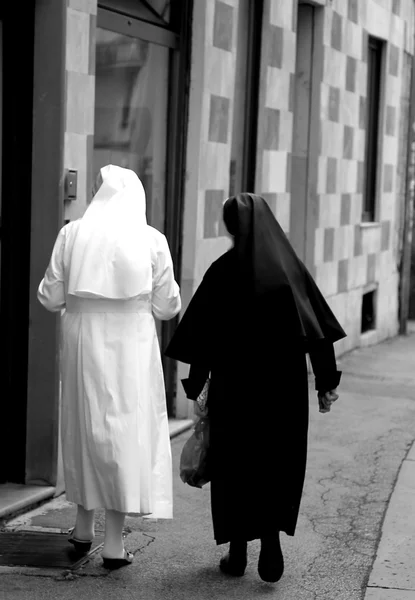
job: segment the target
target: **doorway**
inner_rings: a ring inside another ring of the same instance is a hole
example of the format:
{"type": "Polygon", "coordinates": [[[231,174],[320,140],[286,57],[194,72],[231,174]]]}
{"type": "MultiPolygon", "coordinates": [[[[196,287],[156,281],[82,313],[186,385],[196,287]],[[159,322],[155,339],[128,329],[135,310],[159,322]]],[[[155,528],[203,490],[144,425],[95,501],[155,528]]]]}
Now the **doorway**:
{"type": "MultiPolygon", "coordinates": [[[[146,194],[148,223],[166,235],[172,255],[176,279],[180,280],[181,224],[184,172],[184,156],[187,116],[188,32],[191,7],[191,1],[121,1],[105,0],[99,3],[96,38],[95,123],[91,181],[102,166],[113,164],[134,170],[142,181],[146,194]]],[[[167,400],[169,416],[174,418],[175,376],[175,362],[163,357],[167,400]]],[[[162,352],[170,339],[175,322],[157,322],[157,331],[162,352]]]]}
{"type": "MultiPolygon", "coordinates": [[[[18,6],[2,3],[0,7],[0,216],[1,220],[0,239],[0,378],[2,385],[0,405],[3,430],[0,440],[0,452],[4,459],[0,463],[0,482],[24,483],[26,459],[28,347],[29,339],[29,292],[30,270],[32,142],[33,112],[33,65],[29,59],[24,65],[24,77],[21,68],[16,66],[15,44],[16,40],[15,24],[18,19],[18,6]],[[13,452],[9,447],[13,440],[13,452]]],[[[23,55],[33,57],[34,37],[34,2],[29,2],[19,34],[23,55]]]]}

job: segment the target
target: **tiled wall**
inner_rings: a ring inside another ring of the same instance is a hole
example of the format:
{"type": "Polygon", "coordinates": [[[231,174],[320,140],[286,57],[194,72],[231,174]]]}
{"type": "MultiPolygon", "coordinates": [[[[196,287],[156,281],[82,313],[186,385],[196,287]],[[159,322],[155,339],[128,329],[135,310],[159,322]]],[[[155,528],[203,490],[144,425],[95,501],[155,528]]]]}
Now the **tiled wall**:
{"type": "MultiPolygon", "coordinates": [[[[401,212],[404,145],[400,139],[405,128],[409,62],[403,58],[413,53],[414,9],[412,0],[319,0],[315,5],[317,43],[321,48],[314,59],[322,61],[318,84],[318,114],[310,142],[315,162],[310,168],[315,187],[308,219],[312,218],[311,257],[306,256],[318,283],[347,332],[349,337],[337,345],[338,353],[362,344],[376,342],[397,332],[398,295],[399,225],[401,212]],[[386,54],[382,100],[379,148],[380,171],[375,222],[368,224],[362,223],[367,81],[367,52],[368,34],[386,40],[386,54]],[[377,330],[361,337],[361,311],[362,293],[377,288],[376,304],[377,330]]],[[[203,31],[203,42],[193,42],[198,51],[203,53],[203,77],[198,76],[203,89],[201,116],[202,122],[198,160],[191,165],[199,170],[192,189],[186,192],[186,211],[197,197],[196,218],[191,260],[186,259],[186,237],[184,247],[188,295],[197,287],[207,267],[228,246],[221,223],[221,206],[228,187],[229,154],[230,150],[238,0],[195,0],[195,5],[204,5],[206,13],[203,31]]],[[[258,123],[256,190],[266,198],[285,231],[290,232],[290,192],[292,163],[297,15],[298,0],[265,0],[264,12],[258,123]]],[[[194,139],[188,142],[196,147],[198,140],[194,139]]]]}
{"type": "Polygon", "coordinates": [[[401,197],[398,173],[399,157],[399,141],[402,101],[407,93],[403,51],[412,52],[413,20],[413,4],[411,0],[396,2],[389,0],[334,0],[325,10],[324,43],[324,76],[321,86],[321,143],[318,174],[319,216],[315,247],[315,261],[317,282],[347,330],[348,338],[338,344],[339,352],[363,343],[372,343],[395,333],[397,329],[398,272],[397,239],[398,224],[397,203],[401,197]],[[380,170],[375,223],[362,224],[367,72],[367,52],[368,34],[387,40],[382,98],[379,147],[379,162],[380,170]],[[371,285],[377,285],[377,329],[361,338],[360,331],[361,300],[363,291],[371,289],[371,285]]]}
{"type": "Polygon", "coordinates": [[[225,251],[229,244],[222,221],[222,205],[229,188],[229,175],[231,140],[231,133],[236,53],[236,31],[238,0],[210,0],[203,2],[196,0],[195,11],[199,11],[204,24],[198,31],[203,40],[193,38],[194,45],[202,55],[194,58],[204,75],[199,84],[203,89],[194,89],[194,96],[190,98],[190,121],[193,117],[192,110],[200,120],[199,137],[189,138],[189,150],[193,157],[188,159],[187,170],[197,170],[197,177],[193,178],[191,188],[187,185],[186,194],[186,208],[197,199],[197,219],[187,237],[195,236],[195,253],[187,254],[186,237],[184,241],[184,266],[193,278],[193,290],[197,286],[210,263],[225,251]],[[189,269],[189,261],[193,262],[193,269],[189,269]]]}
{"type": "Polygon", "coordinates": [[[87,200],[90,196],[92,174],[90,170],[91,163],[94,126],[95,70],[94,40],[97,8],[97,0],[68,0],[67,17],[67,47],[66,70],[67,79],[66,122],[64,158],[64,165],[66,169],[76,170],[78,174],[77,200],[65,203],[64,218],[72,220],[82,215],[85,210],[87,200]]]}
{"type": "Polygon", "coordinates": [[[296,48],[296,2],[289,0],[278,2],[274,0],[265,0],[261,57],[261,80],[259,94],[256,189],[268,202],[284,231],[288,232],[290,227],[290,203],[291,157],[293,126],[293,101],[296,48]]]}
{"type": "MultiPolygon", "coordinates": [[[[318,283],[348,333],[348,338],[336,345],[339,352],[364,343],[375,342],[397,332],[400,200],[403,196],[402,143],[398,140],[405,127],[405,105],[408,95],[408,56],[413,53],[414,7],[413,0],[315,0],[315,13],[320,19],[320,52],[315,57],[322,62],[318,84],[318,117],[313,124],[313,164],[315,189],[313,193],[311,263],[318,283]],[[368,34],[387,40],[380,151],[381,174],[378,193],[377,223],[361,224],[363,192],[367,58],[366,51],[368,34]],[[362,292],[372,284],[377,285],[378,329],[361,339],[360,320],[362,292]]],[[[194,0],[184,219],[183,225],[182,292],[185,307],[209,265],[230,246],[221,219],[223,201],[228,195],[232,131],[239,0],[194,0]]],[[[265,197],[285,231],[290,232],[291,198],[290,194],[292,161],[298,0],[264,0],[264,9],[258,125],[256,191],[265,197]]],[[[78,200],[66,205],[65,218],[76,218],[83,213],[90,191],[92,173],[88,172],[92,150],[94,119],[94,34],[97,0],[68,0],[67,49],[67,112],[65,142],[65,168],[78,170],[78,200]]],[[[186,412],[185,403],[180,400],[179,416],[186,412]]]]}

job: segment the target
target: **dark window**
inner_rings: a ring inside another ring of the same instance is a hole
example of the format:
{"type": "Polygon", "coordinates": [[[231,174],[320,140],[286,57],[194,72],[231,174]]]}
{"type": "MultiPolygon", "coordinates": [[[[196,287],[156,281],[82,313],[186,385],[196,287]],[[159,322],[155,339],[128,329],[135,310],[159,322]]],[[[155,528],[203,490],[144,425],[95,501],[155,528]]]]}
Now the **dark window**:
{"type": "Polygon", "coordinates": [[[242,192],[254,192],[255,184],[256,151],[257,143],[257,123],[259,92],[261,42],[263,7],[263,0],[242,0],[239,5],[238,13],[237,42],[237,61],[236,65],[231,152],[229,196],[242,192]]]}
{"type": "Polygon", "coordinates": [[[361,332],[364,333],[368,331],[376,328],[376,320],[375,307],[376,291],[372,291],[367,293],[363,294],[362,301],[361,328],[361,332]]]}
{"type": "Polygon", "coordinates": [[[368,46],[367,96],[366,112],[366,138],[365,161],[365,183],[362,221],[371,221],[375,220],[378,166],[378,153],[380,111],[381,101],[384,42],[375,38],[369,37],[368,46]]]}

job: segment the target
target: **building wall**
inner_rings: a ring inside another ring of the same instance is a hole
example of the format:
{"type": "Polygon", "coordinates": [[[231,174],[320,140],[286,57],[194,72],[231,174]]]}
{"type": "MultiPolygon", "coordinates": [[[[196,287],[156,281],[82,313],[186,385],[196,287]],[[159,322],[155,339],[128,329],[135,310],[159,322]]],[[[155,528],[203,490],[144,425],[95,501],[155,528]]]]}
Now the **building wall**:
{"type": "MultiPolygon", "coordinates": [[[[348,334],[347,338],[336,345],[338,354],[360,345],[375,343],[397,333],[401,211],[404,197],[403,190],[405,143],[402,136],[407,126],[408,82],[414,35],[414,4],[412,0],[320,0],[315,3],[313,86],[311,102],[314,118],[311,123],[308,186],[306,263],[348,334]],[[368,34],[387,41],[381,108],[379,151],[379,176],[375,223],[362,223],[367,79],[367,50],[368,34]],[[375,329],[361,335],[361,310],[363,293],[377,288],[376,303],[377,325],[375,329]]],[[[192,180],[192,188],[187,188],[185,214],[192,214],[194,223],[192,257],[187,256],[187,236],[184,240],[184,260],[187,296],[196,288],[209,264],[228,247],[221,222],[221,205],[226,196],[228,178],[235,51],[235,33],[239,1],[195,0],[195,5],[206,11],[205,30],[194,30],[193,49],[203,53],[204,75],[192,73],[203,87],[201,146],[199,161],[188,164],[188,175],[192,180]],[[220,24],[221,48],[216,46],[215,28],[220,24]],[[221,127],[215,127],[215,119],[220,119],[221,127]]],[[[286,232],[292,231],[291,181],[293,160],[293,143],[297,0],[265,0],[264,12],[258,123],[256,191],[264,196],[286,232]]],[[[197,140],[189,139],[189,152],[198,144],[197,140]]]]}
{"type": "Polygon", "coordinates": [[[400,188],[399,171],[399,140],[401,112],[404,108],[403,99],[408,92],[405,85],[407,74],[404,68],[404,52],[413,53],[413,1],[394,2],[382,0],[369,0],[365,2],[334,0],[331,6],[325,9],[324,46],[324,76],[321,86],[321,147],[318,182],[319,202],[319,218],[316,232],[315,259],[317,282],[347,331],[349,337],[338,344],[340,352],[362,344],[375,343],[398,332],[398,244],[400,188]],[[375,223],[361,223],[363,192],[367,74],[367,34],[387,40],[380,124],[379,177],[375,223]],[[377,328],[361,336],[360,321],[362,293],[375,285],[378,289],[376,302],[377,328]]]}
{"type": "Polygon", "coordinates": [[[90,199],[92,186],[92,170],[94,119],[95,85],[95,34],[97,7],[97,0],[68,0],[67,11],[66,100],[66,117],[64,163],[66,169],[76,170],[78,174],[77,199],[65,204],[65,219],[73,220],[80,217],[86,209],[86,203],[90,199]]]}
{"type": "Polygon", "coordinates": [[[293,93],[296,51],[296,3],[291,0],[285,2],[275,2],[275,0],[265,0],[262,32],[261,69],[259,97],[256,178],[256,191],[265,198],[286,234],[290,229],[290,193],[291,171],[291,154],[293,138],[293,93]]]}
{"type": "MultiPolygon", "coordinates": [[[[413,52],[414,22],[413,0],[315,0],[313,74],[308,162],[304,260],[348,334],[347,339],[336,344],[338,354],[359,345],[377,342],[397,332],[401,212],[405,171],[402,166],[406,146],[402,136],[406,129],[410,65],[413,52]],[[362,223],[365,128],[365,107],[367,80],[367,34],[387,40],[379,161],[380,171],[376,223],[362,223]],[[362,293],[377,286],[377,328],[361,336],[361,313],[362,293]]],[[[194,0],[184,215],[183,221],[181,289],[185,308],[209,265],[230,246],[221,220],[222,204],[228,193],[232,135],[239,0],[194,0]]],[[[298,212],[292,201],[291,186],[300,164],[295,153],[295,101],[298,0],[264,0],[258,121],[256,191],[265,197],[285,231],[293,237],[298,212]]],[[[92,184],[91,159],[93,152],[96,0],[68,0],[67,41],[67,90],[65,148],[65,168],[78,170],[78,199],[65,207],[65,219],[75,219],[84,212],[92,184]]],[[[186,416],[190,409],[178,384],[177,416],[186,416]]],[[[187,367],[179,366],[179,378],[186,375],[187,367]]]]}

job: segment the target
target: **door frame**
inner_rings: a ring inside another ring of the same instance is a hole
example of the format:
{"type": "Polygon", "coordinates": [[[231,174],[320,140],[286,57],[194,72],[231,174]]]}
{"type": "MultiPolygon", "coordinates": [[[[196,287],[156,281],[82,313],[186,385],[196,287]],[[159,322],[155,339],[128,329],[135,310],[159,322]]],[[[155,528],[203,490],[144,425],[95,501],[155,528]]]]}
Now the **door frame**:
{"type": "Polygon", "coordinates": [[[64,185],[64,155],[66,100],[66,34],[67,0],[36,0],[34,48],[33,117],[32,166],[31,184],[32,188],[30,256],[30,290],[29,353],[27,391],[27,430],[25,483],[56,485],[58,477],[60,373],[59,369],[60,321],[58,316],[53,316],[37,301],[37,290],[48,264],[57,233],[63,225],[64,185]]]}
{"type": "Polygon", "coordinates": [[[3,457],[0,478],[0,482],[25,483],[27,398],[30,253],[31,218],[32,122],[33,66],[30,58],[33,54],[35,2],[28,2],[25,8],[24,20],[21,19],[21,7],[12,3],[0,8],[3,27],[3,114],[7,115],[7,119],[3,119],[2,132],[2,230],[0,322],[1,355],[0,359],[1,405],[3,430],[0,436],[0,450],[3,457]],[[24,58],[24,78],[16,67],[15,55],[16,39],[16,23],[20,23],[19,37],[22,45],[21,54],[24,58]]]}

